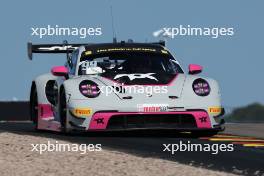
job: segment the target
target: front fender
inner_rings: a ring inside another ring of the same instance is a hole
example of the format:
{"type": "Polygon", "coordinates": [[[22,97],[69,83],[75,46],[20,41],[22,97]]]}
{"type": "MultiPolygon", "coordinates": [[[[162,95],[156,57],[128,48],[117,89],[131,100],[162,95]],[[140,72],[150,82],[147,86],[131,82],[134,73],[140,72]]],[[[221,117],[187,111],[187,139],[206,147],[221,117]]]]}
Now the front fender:
{"type": "Polygon", "coordinates": [[[196,76],[187,76],[186,79],[183,89],[181,99],[185,102],[183,102],[186,106],[193,107],[201,106],[202,107],[217,106],[221,106],[221,98],[220,89],[217,81],[213,79],[209,78],[202,77],[196,76]],[[210,94],[207,96],[198,96],[193,90],[192,85],[194,81],[195,80],[199,78],[201,78],[207,81],[208,82],[211,89],[210,94]]]}

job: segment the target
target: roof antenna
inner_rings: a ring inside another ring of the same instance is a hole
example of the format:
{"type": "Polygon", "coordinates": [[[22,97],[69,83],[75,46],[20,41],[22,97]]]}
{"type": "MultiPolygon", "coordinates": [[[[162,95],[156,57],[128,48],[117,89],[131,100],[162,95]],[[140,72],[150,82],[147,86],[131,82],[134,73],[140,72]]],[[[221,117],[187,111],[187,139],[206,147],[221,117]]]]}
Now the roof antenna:
{"type": "Polygon", "coordinates": [[[113,43],[117,43],[116,33],[115,30],[114,25],[114,21],[112,9],[112,5],[110,5],[111,18],[112,28],[113,42],[113,43]]]}

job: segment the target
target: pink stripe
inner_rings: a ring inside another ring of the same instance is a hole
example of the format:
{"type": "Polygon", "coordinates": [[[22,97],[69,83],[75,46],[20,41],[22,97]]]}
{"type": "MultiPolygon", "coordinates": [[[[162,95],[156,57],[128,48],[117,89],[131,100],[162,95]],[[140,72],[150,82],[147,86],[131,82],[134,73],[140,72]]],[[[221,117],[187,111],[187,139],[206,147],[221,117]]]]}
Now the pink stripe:
{"type": "Polygon", "coordinates": [[[47,130],[55,131],[60,132],[61,130],[61,126],[59,122],[55,121],[50,121],[42,119],[38,121],[38,129],[47,130]]]}
{"type": "Polygon", "coordinates": [[[51,104],[38,104],[38,129],[48,130],[55,131],[61,131],[60,126],[60,122],[54,121],[54,117],[51,104]]]}
{"type": "Polygon", "coordinates": [[[184,112],[177,111],[179,112],[164,112],[160,113],[152,112],[129,112],[105,112],[95,113],[92,117],[89,128],[91,130],[99,130],[106,129],[109,119],[114,115],[125,115],[142,114],[165,114],[190,114],[194,116],[198,128],[211,128],[211,124],[210,119],[207,112],[203,111],[187,111],[189,112],[183,111],[184,112]],[[98,119],[103,119],[103,122],[105,123],[97,123],[98,119]]]}
{"type": "Polygon", "coordinates": [[[49,104],[38,104],[38,111],[39,109],[38,113],[38,117],[43,118],[48,118],[53,117],[53,115],[52,106],[49,104]]]}
{"type": "Polygon", "coordinates": [[[198,128],[211,128],[211,122],[207,112],[203,111],[199,111],[195,112],[192,112],[192,114],[195,118],[196,122],[198,128]],[[204,122],[201,121],[203,120],[204,122]]]}

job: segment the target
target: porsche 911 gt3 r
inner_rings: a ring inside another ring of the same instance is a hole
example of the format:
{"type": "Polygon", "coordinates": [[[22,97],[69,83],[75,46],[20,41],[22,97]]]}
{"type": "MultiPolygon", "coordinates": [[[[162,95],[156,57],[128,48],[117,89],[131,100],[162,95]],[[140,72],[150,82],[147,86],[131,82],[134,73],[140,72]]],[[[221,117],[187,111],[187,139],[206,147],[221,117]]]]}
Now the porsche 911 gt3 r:
{"type": "Polygon", "coordinates": [[[222,117],[224,110],[221,105],[220,98],[220,93],[218,84],[214,79],[202,77],[198,75],[202,70],[201,66],[193,64],[189,64],[189,72],[185,73],[178,62],[168,50],[165,46],[165,42],[149,43],[137,43],[120,41],[112,43],[96,44],[50,44],[34,45],[28,42],[28,54],[30,59],[32,59],[32,53],[65,53],[67,57],[65,65],[53,67],[49,73],[38,76],[32,83],[30,97],[30,105],[31,119],[34,123],[37,129],[69,132],[73,130],[90,131],[123,130],[146,129],[173,129],[181,131],[190,131],[198,134],[202,132],[206,135],[214,134],[224,129],[223,127],[224,121],[222,117]]]}

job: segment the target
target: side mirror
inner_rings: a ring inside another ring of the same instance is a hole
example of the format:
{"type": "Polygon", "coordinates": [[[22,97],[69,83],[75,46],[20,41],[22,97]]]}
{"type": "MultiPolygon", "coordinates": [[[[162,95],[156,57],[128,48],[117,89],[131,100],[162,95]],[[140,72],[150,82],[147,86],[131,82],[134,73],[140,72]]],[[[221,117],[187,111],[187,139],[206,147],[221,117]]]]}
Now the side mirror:
{"type": "Polygon", "coordinates": [[[52,67],[51,72],[54,76],[64,76],[67,80],[68,76],[68,69],[64,66],[54,66],[56,67],[52,67]]]}
{"type": "Polygon", "coordinates": [[[195,64],[190,64],[188,68],[189,68],[189,74],[197,74],[202,72],[203,67],[199,65],[195,64]]]}

